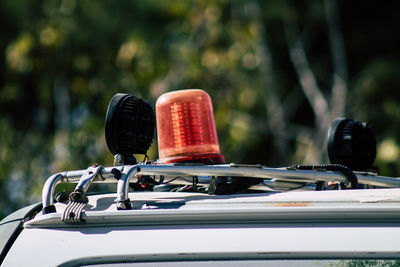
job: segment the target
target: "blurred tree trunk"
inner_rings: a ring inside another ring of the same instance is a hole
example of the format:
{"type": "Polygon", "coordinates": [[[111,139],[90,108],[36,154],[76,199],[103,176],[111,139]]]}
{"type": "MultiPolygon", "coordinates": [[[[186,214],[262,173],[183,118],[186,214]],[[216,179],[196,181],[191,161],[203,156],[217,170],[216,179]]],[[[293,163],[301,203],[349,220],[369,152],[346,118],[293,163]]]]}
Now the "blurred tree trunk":
{"type": "Polygon", "coordinates": [[[336,118],[345,114],[345,109],[347,90],[347,66],[343,38],[339,27],[336,1],[326,0],[324,3],[325,19],[327,23],[328,33],[328,38],[330,45],[333,64],[333,77],[330,90],[330,94],[324,94],[322,89],[318,85],[315,75],[308,61],[306,49],[304,47],[301,33],[296,29],[299,27],[292,22],[285,20],[285,27],[290,58],[297,75],[301,88],[313,111],[315,118],[315,126],[316,130],[313,136],[313,144],[308,150],[306,158],[314,162],[327,162],[326,145],[327,133],[331,120],[336,118]],[[326,95],[330,95],[329,99],[326,95]]]}
{"type": "Polygon", "coordinates": [[[282,163],[288,160],[288,141],[286,120],[282,103],[278,93],[279,89],[275,77],[273,59],[268,42],[266,30],[260,12],[261,8],[258,0],[244,2],[244,9],[247,11],[248,17],[252,22],[256,29],[257,36],[254,43],[255,55],[260,63],[261,85],[258,93],[262,97],[265,106],[269,131],[273,138],[276,153],[276,161],[282,163]]]}
{"type": "Polygon", "coordinates": [[[69,158],[69,142],[70,120],[70,101],[68,84],[64,80],[60,79],[56,79],[54,86],[54,98],[55,112],[54,116],[55,124],[54,150],[54,155],[55,159],[54,162],[57,166],[58,164],[67,162],[69,158]]]}
{"type": "Polygon", "coordinates": [[[324,6],[325,16],[328,28],[329,39],[334,69],[332,85],[331,107],[331,118],[333,119],[337,117],[345,116],[346,103],[347,91],[347,63],[343,38],[340,30],[338,18],[337,4],[336,1],[324,0],[324,6]]]}

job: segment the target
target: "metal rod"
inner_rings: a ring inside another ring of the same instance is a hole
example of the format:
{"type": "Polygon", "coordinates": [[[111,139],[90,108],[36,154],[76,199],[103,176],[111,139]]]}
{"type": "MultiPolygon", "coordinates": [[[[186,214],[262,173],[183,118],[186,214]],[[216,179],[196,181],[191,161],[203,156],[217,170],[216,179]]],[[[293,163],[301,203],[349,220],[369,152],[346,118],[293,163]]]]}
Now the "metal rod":
{"type": "Polygon", "coordinates": [[[331,172],[321,172],[310,170],[292,170],[272,168],[231,167],[228,165],[216,165],[194,166],[156,165],[143,165],[138,173],[141,175],[154,175],[177,176],[215,176],[238,177],[248,177],[266,179],[280,179],[288,181],[301,182],[314,182],[318,180],[331,181],[340,181],[345,183],[346,179],[342,174],[331,172]]]}
{"type": "Polygon", "coordinates": [[[51,208],[54,204],[54,197],[53,199],[54,191],[56,186],[65,176],[65,172],[63,173],[57,173],[53,175],[47,179],[43,188],[42,193],[43,213],[46,214],[44,213],[54,212],[51,208]]]}
{"type": "Polygon", "coordinates": [[[123,169],[122,174],[119,180],[118,179],[117,190],[117,202],[123,202],[128,200],[129,184],[131,182],[132,178],[138,178],[135,176],[140,170],[142,168],[137,165],[133,165],[135,166],[127,166],[129,167],[123,169]]]}
{"type": "MultiPolygon", "coordinates": [[[[292,170],[284,168],[272,168],[256,166],[216,165],[175,165],[161,164],[159,165],[151,164],[141,165],[131,165],[117,166],[102,168],[100,172],[101,178],[97,175],[93,182],[98,183],[115,183],[117,180],[112,172],[113,169],[117,169],[122,174],[117,187],[118,201],[124,201],[128,200],[129,183],[137,182],[139,176],[148,175],[171,177],[181,177],[171,180],[166,179],[163,183],[174,184],[191,184],[194,182],[189,178],[196,176],[199,185],[209,185],[212,176],[233,177],[248,177],[264,179],[273,180],[277,182],[308,183],[313,183],[317,181],[334,182],[347,182],[346,177],[337,172],[327,171],[303,170],[292,170]]],[[[86,170],[79,170],[54,174],[47,180],[43,188],[42,198],[44,209],[54,205],[53,195],[56,185],[62,182],[73,183],[77,183],[86,170]]],[[[400,179],[396,178],[380,176],[375,176],[370,174],[356,173],[359,183],[373,186],[384,187],[400,187],[400,179]]]]}
{"type": "MultiPolygon", "coordinates": [[[[312,183],[317,181],[334,182],[346,182],[347,180],[345,176],[338,172],[328,171],[302,170],[292,170],[284,168],[252,167],[232,167],[229,165],[206,165],[202,166],[150,165],[142,165],[137,175],[154,175],[177,176],[218,176],[247,177],[267,179],[276,179],[282,181],[312,183]]],[[[364,174],[356,173],[359,183],[366,184],[373,186],[388,187],[400,187],[400,179],[396,178],[380,176],[374,176],[370,174],[364,174]]]]}
{"type": "Polygon", "coordinates": [[[78,184],[75,189],[75,191],[80,191],[84,193],[88,190],[89,187],[92,183],[98,176],[98,174],[103,168],[104,167],[100,165],[98,166],[92,166],[87,169],[81,177],[78,184]]]}
{"type": "MultiPolygon", "coordinates": [[[[43,210],[45,214],[48,213],[55,212],[54,203],[54,193],[56,186],[60,183],[78,183],[83,174],[88,170],[75,170],[77,171],[72,171],[57,173],[49,177],[46,181],[42,190],[42,196],[43,210]]],[[[104,183],[114,183],[117,181],[114,176],[110,171],[115,168],[119,170],[123,170],[124,166],[119,166],[117,167],[112,167],[102,168],[101,172],[103,179],[95,180],[93,181],[97,183],[99,182],[104,183]]]]}

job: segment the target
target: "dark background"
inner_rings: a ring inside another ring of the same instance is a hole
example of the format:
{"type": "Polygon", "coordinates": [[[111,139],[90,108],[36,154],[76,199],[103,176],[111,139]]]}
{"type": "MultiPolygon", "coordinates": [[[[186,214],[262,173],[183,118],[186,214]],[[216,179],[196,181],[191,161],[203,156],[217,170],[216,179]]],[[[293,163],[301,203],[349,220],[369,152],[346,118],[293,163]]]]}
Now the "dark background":
{"type": "MultiPolygon", "coordinates": [[[[147,99],[152,103],[164,92],[188,88],[203,88],[212,97],[221,150],[227,162],[264,164],[270,166],[279,166],[295,163],[327,163],[326,136],[331,120],[343,116],[369,122],[378,136],[378,154],[375,166],[379,166],[383,175],[399,176],[400,106],[400,85],[399,15],[400,1],[280,1],[226,1],[185,0],[175,1],[141,0],[137,1],[57,0],[1,0],[0,8],[0,218],[21,206],[40,200],[41,188],[48,176],[56,172],[74,169],[84,169],[95,162],[108,166],[112,164],[112,156],[107,150],[104,139],[104,118],[108,102],[115,93],[125,92],[147,99]]],[[[152,160],[157,159],[157,145],[155,140],[149,154],[152,160]]]]}

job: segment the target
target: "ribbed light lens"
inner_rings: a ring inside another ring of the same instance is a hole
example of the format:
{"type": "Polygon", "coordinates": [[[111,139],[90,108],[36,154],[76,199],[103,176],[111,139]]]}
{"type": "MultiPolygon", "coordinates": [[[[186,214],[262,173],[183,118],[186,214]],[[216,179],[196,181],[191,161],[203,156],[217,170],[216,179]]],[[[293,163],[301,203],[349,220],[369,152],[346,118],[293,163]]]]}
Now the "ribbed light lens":
{"type": "Polygon", "coordinates": [[[164,94],[158,98],[156,105],[157,126],[159,154],[159,160],[164,163],[179,162],[200,162],[208,164],[220,163],[224,163],[224,158],[220,151],[216,129],[215,125],[211,100],[208,94],[202,90],[194,89],[186,90],[175,91],[164,94]]]}

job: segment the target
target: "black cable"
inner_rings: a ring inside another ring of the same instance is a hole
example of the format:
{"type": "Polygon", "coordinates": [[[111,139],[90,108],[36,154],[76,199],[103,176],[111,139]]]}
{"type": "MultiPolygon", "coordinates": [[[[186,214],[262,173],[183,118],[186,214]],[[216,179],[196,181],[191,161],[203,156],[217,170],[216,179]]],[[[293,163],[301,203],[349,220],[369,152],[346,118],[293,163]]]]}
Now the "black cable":
{"type": "Polygon", "coordinates": [[[289,168],[297,170],[306,170],[327,171],[334,171],[341,172],[346,178],[351,185],[352,190],[353,189],[357,189],[358,187],[358,180],[356,175],[351,169],[344,165],[338,164],[318,164],[314,165],[291,165],[289,168]]]}

